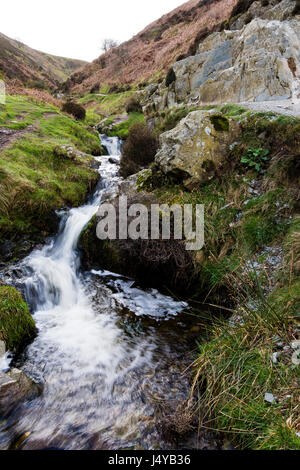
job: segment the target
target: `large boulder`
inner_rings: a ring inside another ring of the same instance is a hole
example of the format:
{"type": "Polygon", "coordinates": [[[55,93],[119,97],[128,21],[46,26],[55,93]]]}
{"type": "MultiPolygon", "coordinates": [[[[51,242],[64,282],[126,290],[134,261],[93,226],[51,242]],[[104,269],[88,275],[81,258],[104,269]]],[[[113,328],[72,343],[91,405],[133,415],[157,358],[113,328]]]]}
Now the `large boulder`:
{"type": "Polygon", "coordinates": [[[160,149],[156,155],[155,159],[155,163],[164,174],[182,179],[186,187],[190,188],[195,184],[202,183],[212,178],[218,174],[224,164],[230,145],[234,143],[240,134],[241,130],[239,123],[234,119],[226,117],[222,113],[213,111],[193,111],[185,118],[173,129],[165,133],[160,136],[160,149]]]}

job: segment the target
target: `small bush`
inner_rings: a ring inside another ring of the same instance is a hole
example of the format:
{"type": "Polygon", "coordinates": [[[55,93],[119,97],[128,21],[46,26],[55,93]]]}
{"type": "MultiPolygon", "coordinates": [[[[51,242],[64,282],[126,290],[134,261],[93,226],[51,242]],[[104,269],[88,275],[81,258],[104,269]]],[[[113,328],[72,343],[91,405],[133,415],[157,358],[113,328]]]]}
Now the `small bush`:
{"type": "Polygon", "coordinates": [[[138,96],[133,96],[129,98],[126,103],[126,112],[129,113],[134,112],[141,113],[142,111],[142,107],[137,97],[138,96]]]}
{"type": "Polygon", "coordinates": [[[100,85],[101,84],[97,83],[91,88],[90,92],[91,94],[98,93],[100,89],[100,85]]]}
{"type": "Polygon", "coordinates": [[[252,4],[256,0],[239,0],[235,6],[234,7],[231,14],[231,19],[239,15],[246,13],[252,4]]]}
{"type": "Polygon", "coordinates": [[[68,101],[64,103],[62,107],[62,111],[67,113],[75,117],[75,119],[80,120],[85,120],[86,115],[86,111],[83,106],[71,101],[68,101]]]}
{"type": "Polygon", "coordinates": [[[128,138],[123,146],[120,171],[122,176],[127,177],[132,174],[136,173],[150,164],[154,159],[158,146],[157,138],[145,124],[137,123],[132,126],[129,132],[128,138]]]}
{"type": "Polygon", "coordinates": [[[174,68],[170,68],[167,74],[166,79],[166,86],[169,87],[172,83],[176,81],[176,75],[173,69],[174,68]]]}
{"type": "Polygon", "coordinates": [[[49,89],[45,83],[41,81],[37,80],[32,80],[27,83],[27,87],[33,89],[43,90],[47,90],[49,89]]]}

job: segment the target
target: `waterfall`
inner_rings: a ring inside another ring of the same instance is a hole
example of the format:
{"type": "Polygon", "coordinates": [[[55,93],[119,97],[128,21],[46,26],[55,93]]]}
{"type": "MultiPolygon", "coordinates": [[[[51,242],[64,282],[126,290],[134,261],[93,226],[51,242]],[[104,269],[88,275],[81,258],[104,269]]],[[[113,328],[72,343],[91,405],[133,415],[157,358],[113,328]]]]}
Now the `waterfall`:
{"type": "MultiPolygon", "coordinates": [[[[160,374],[166,374],[166,362],[172,359],[171,346],[160,337],[152,325],[151,335],[142,332],[138,318],[155,319],[154,322],[165,321],[178,315],[187,306],[153,289],[141,289],[135,285],[133,280],[105,271],[80,272],[80,255],[77,248],[78,240],[82,231],[96,212],[101,201],[109,191],[115,191],[119,178],[118,173],[121,145],[119,139],[102,136],[102,141],[110,155],[95,158],[100,164],[99,171],[101,180],[94,194],[84,206],[72,209],[63,215],[59,232],[46,246],[34,252],[22,262],[27,301],[34,311],[33,315],[38,329],[37,339],[27,348],[21,367],[30,376],[44,385],[42,395],[20,409],[13,429],[18,433],[30,431],[29,441],[35,449],[35,441],[45,440],[45,446],[53,445],[54,436],[61,436],[64,448],[87,448],[89,440],[96,434],[108,440],[113,448],[123,448],[126,443],[131,445],[141,441],[129,436],[138,435],[147,425],[147,421],[142,422],[142,416],[153,416],[153,407],[144,397],[144,390],[150,378],[153,387],[153,373],[161,368],[160,374]]],[[[159,438],[153,427],[148,446],[156,446],[159,438]]],[[[180,379],[178,386],[188,391],[188,385],[180,379]]],[[[159,387],[163,387],[165,376],[158,378],[159,387]]]]}

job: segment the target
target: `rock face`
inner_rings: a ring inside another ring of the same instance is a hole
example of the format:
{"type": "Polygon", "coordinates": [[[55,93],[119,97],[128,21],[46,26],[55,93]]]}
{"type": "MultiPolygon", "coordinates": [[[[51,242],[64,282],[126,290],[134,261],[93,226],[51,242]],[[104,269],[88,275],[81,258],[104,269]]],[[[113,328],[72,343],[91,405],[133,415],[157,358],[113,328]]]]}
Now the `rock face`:
{"type": "Polygon", "coordinates": [[[10,413],[13,408],[21,401],[25,399],[31,399],[37,396],[40,392],[40,387],[30,379],[21,371],[17,369],[13,369],[7,373],[0,372],[0,414],[5,416],[10,413]]]}
{"type": "MultiPolygon", "coordinates": [[[[171,84],[167,90],[162,84],[152,94],[145,109],[146,114],[175,106],[185,102],[191,105],[196,104],[219,104],[227,102],[246,102],[291,99],[300,101],[300,23],[296,19],[284,21],[256,18],[240,30],[231,31],[227,30],[212,34],[200,44],[197,54],[175,63],[173,69],[176,75],[176,81],[171,84]]],[[[149,94],[152,90],[146,88],[146,100],[149,94]]]]}
{"type": "Polygon", "coordinates": [[[183,178],[185,186],[189,188],[196,184],[202,183],[215,176],[225,162],[226,155],[230,145],[236,141],[241,131],[240,126],[235,120],[226,117],[222,114],[214,111],[193,111],[185,118],[172,130],[161,135],[160,140],[160,149],[155,158],[155,162],[162,172],[171,176],[183,178]]]}

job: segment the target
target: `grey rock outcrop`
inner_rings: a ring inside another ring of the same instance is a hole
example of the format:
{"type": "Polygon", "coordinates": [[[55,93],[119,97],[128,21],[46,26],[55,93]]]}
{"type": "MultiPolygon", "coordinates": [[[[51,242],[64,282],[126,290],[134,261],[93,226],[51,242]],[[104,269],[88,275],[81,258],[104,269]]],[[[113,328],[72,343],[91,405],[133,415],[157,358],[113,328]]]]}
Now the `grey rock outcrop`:
{"type": "MultiPolygon", "coordinates": [[[[296,19],[281,21],[281,20],[256,18],[239,30],[226,30],[211,35],[200,44],[197,54],[175,63],[173,69],[176,75],[176,81],[171,84],[168,89],[162,84],[156,89],[146,90],[147,104],[144,109],[146,114],[185,104],[194,105],[220,104],[227,102],[250,102],[274,100],[292,100],[300,103],[300,22],[296,19]]],[[[282,18],[284,11],[280,10],[282,14],[277,16],[282,18]]]]}

